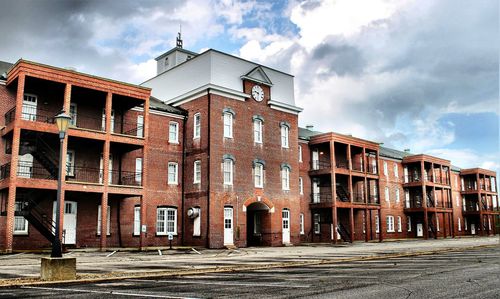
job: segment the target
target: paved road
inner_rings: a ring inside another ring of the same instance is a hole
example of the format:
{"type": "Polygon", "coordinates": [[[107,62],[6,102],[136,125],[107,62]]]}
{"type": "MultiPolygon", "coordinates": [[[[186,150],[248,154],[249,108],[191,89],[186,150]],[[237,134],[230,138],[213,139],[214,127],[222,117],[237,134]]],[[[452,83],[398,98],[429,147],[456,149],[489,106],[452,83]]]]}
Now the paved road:
{"type": "Polygon", "coordinates": [[[390,298],[500,298],[500,247],[494,247],[458,252],[452,252],[429,256],[407,257],[365,261],[357,261],[315,266],[228,273],[217,273],[170,278],[144,279],[129,279],[121,281],[80,284],[0,289],[0,298],[15,297],[87,298],[91,297],[108,298],[128,297],[171,298],[262,298],[266,297],[281,298],[390,298]]]}

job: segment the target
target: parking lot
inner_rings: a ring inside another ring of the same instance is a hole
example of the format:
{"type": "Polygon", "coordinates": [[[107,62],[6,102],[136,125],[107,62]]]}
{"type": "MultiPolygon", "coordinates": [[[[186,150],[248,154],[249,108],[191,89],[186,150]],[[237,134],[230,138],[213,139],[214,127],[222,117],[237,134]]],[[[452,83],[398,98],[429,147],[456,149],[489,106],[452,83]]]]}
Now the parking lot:
{"type": "Polygon", "coordinates": [[[143,279],[126,279],[118,281],[75,284],[18,287],[0,289],[0,297],[50,297],[55,298],[80,297],[84,298],[93,297],[107,298],[124,297],[177,298],[260,298],[264,297],[283,298],[297,297],[318,298],[427,298],[500,298],[500,251],[498,247],[490,247],[463,251],[411,257],[402,257],[374,260],[341,262],[332,264],[315,265],[287,268],[279,268],[251,271],[224,273],[209,273],[198,275],[143,279]]]}

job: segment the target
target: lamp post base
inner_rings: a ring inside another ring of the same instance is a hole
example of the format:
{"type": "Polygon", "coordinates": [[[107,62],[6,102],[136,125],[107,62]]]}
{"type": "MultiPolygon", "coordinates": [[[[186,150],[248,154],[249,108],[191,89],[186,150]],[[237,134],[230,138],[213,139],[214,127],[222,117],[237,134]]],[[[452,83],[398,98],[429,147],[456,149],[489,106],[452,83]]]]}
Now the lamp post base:
{"type": "Polygon", "coordinates": [[[41,279],[50,281],[67,280],[72,280],[76,279],[76,258],[61,258],[45,257],[41,259],[41,279]]]}

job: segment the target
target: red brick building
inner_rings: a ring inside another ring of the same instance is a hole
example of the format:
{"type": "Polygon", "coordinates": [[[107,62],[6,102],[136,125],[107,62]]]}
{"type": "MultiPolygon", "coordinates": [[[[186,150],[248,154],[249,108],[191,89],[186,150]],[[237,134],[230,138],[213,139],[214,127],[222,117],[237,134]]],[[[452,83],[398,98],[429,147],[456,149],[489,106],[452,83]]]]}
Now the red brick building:
{"type": "Polygon", "coordinates": [[[441,158],[388,149],[374,142],[336,133],[323,133],[298,127],[298,116],[302,109],[295,106],[293,76],[274,69],[214,50],[199,54],[182,49],[181,45],[156,58],[158,75],[139,86],[23,60],[14,64],[0,63],[0,105],[2,116],[0,167],[0,251],[47,248],[53,238],[55,212],[61,213],[63,241],[67,247],[167,247],[171,235],[173,244],[218,248],[226,246],[279,246],[304,242],[345,242],[411,238],[431,238],[470,235],[489,235],[498,233],[500,208],[498,202],[496,172],[480,169],[459,169],[441,158]],[[62,186],[63,204],[60,211],[55,211],[59,142],[54,117],[62,109],[72,116],[71,125],[62,146],[65,175],[62,186]]]}

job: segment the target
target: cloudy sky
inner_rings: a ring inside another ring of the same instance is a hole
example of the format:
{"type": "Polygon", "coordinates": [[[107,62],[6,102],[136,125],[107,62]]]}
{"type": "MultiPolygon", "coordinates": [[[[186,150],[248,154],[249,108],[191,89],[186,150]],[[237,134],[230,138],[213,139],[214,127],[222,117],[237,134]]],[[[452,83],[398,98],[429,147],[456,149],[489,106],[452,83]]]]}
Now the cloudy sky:
{"type": "Polygon", "coordinates": [[[0,42],[0,60],[14,62],[20,57],[62,67],[73,66],[80,71],[138,84],[156,74],[154,57],[175,46],[175,37],[181,24],[185,48],[197,52],[213,48],[264,64],[295,75],[295,99],[298,106],[306,108],[299,119],[301,125],[314,124],[316,130],[346,133],[376,141],[400,150],[407,148],[416,153],[426,153],[446,158],[461,167],[479,166],[500,171],[499,128],[499,5],[497,0],[381,0],[242,1],[222,0],[153,1],[5,0],[0,3],[0,27],[3,33],[0,42]]]}

